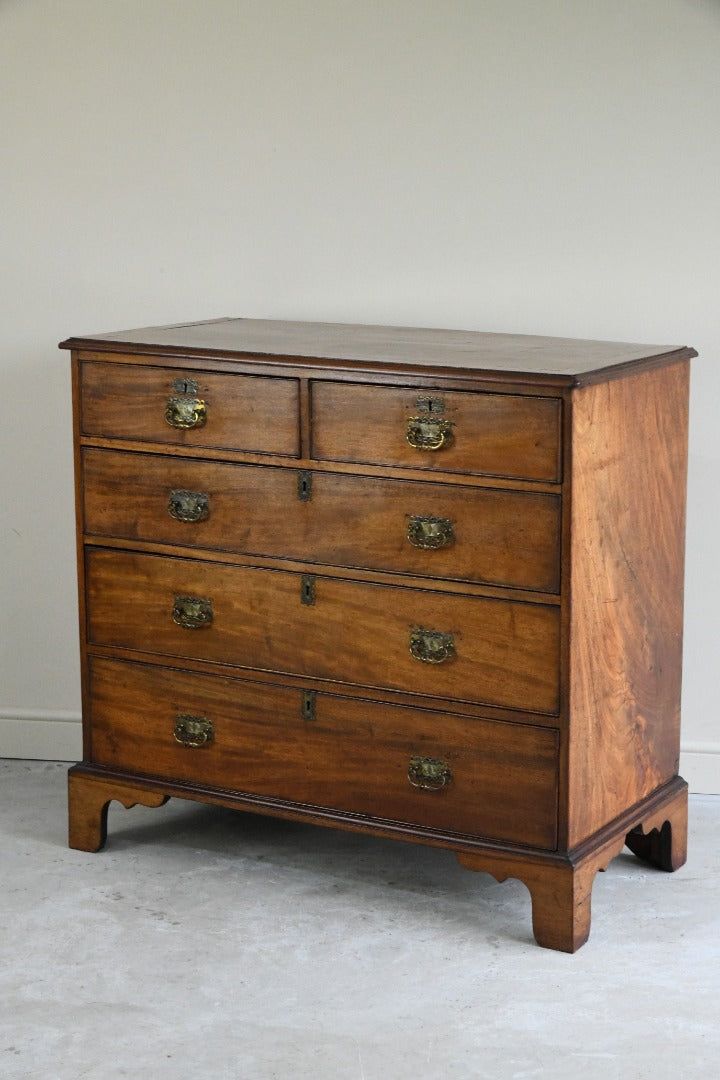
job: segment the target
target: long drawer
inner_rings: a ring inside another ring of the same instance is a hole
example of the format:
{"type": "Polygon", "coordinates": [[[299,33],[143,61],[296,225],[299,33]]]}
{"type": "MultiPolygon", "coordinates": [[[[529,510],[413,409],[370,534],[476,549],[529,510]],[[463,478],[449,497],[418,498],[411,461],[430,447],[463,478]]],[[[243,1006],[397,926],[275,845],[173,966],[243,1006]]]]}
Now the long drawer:
{"type": "Polygon", "coordinates": [[[237,465],[91,449],[84,452],[84,526],[89,535],[150,541],[349,567],[357,567],[555,592],[559,586],[560,540],[560,498],[554,495],[374,478],[264,466],[237,465]]]}
{"type": "Polygon", "coordinates": [[[82,434],[129,440],[290,456],[299,455],[299,383],[294,378],[229,375],[182,369],[176,370],[137,365],[86,361],[80,366],[80,417],[82,434]]]}
{"type": "Polygon", "coordinates": [[[213,786],[314,806],[546,848],[555,847],[557,807],[557,732],[544,727],[478,720],[319,693],[313,695],[311,710],[306,707],[308,696],[289,688],[187,673],[138,664],[93,658],[90,663],[93,762],[113,768],[213,786]]]}
{"type": "Polygon", "coordinates": [[[204,563],[200,561],[95,548],[86,552],[88,641],[93,644],[320,678],[551,714],[558,713],[560,619],[558,607],[394,587],[282,571],[204,563]]]}
{"type": "Polygon", "coordinates": [[[419,469],[513,477],[554,482],[560,480],[560,439],[561,403],[557,398],[488,393],[426,390],[318,381],[312,383],[313,458],[337,461],[382,464],[419,469]]]}

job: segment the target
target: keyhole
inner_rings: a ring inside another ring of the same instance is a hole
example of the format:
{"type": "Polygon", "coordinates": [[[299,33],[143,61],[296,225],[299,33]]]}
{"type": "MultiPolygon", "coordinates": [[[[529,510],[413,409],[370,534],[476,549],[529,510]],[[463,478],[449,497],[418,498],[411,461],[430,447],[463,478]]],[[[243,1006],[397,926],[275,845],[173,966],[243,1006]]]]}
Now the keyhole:
{"type": "Polygon", "coordinates": [[[316,712],[316,693],[312,691],[303,692],[301,707],[301,714],[303,719],[307,721],[311,721],[315,720],[316,712]]]}
{"type": "Polygon", "coordinates": [[[196,380],[180,377],[173,380],[173,389],[175,393],[186,394],[198,394],[198,384],[196,380]]]}
{"type": "Polygon", "coordinates": [[[422,413],[435,414],[443,414],[445,410],[445,402],[443,398],[439,397],[422,397],[417,399],[416,404],[417,410],[422,413]]]}
{"type": "Polygon", "coordinates": [[[315,578],[311,575],[303,575],[301,583],[301,601],[303,604],[311,606],[315,604],[315,578]]]}
{"type": "Polygon", "coordinates": [[[312,494],[312,473],[304,471],[298,474],[298,497],[300,501],[310,501],[312,494]]]}

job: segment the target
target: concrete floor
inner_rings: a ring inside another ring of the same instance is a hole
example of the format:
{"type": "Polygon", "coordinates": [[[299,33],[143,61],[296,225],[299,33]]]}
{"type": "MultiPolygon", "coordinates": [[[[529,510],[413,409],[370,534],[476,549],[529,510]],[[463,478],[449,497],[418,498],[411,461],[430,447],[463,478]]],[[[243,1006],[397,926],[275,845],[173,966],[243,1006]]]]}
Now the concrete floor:
{"type": "Polygon", "coordinates": [[[0,1075],[3,1080],[99,1080],[146,1077],[150,1080],[531,1080],[653,1080],[720,1076],[720,865],[717,855],[720,797],[692,798],[688,865],[673,875],[646,868],[627,852],[595,880],[591,939],[574,957],[539,949],[531,939],[529,895],[523,885],[463,871],[449,853],[170,800],[164,809],[111,807],[108,848],[96,856],[65,848],[65,766],[57,763],[0,761],[0,1075]]]}

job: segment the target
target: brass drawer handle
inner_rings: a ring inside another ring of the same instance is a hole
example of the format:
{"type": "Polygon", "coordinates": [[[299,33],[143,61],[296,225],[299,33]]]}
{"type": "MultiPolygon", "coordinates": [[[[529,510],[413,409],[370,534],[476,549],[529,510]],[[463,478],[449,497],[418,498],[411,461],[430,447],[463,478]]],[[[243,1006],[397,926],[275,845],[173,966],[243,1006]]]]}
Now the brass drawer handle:
{"type": "Polygon", "coordinates": [[[437,550],[451,545],[455,540],[452,520],[448,519],[430,516],[412,515],[407,528],[407,539],[416,548],[427,550],[437,550]]]}
{"type": "Polygon", "coordinates": [[[206,419],[206,401],[196,397],[183,395],[172,395],[167,400],[165,411],[165,420],[170,426],[180,429],[188,429],[203,426],[206,419]]]}
{"type": "Polygon", "coordinates": [[[412,756],[409,763],[408,774],[408,780],[413,787],[425,790],[439,790],[449,785],[452,780],[452,772],[448,762],[443,760],[412,756]]]}
{"type": "Polygon", "coordinates": [[[193,523],[205,520],[209,517],[209,497],[206,493],[183,490],[171,490],[168,499],[168,513],[171,518],[180,522],[193,523]]]}
{"type": "Polygon", "coordinates": [[[179,626],[190,629],[197,629],[209,626],[213,620],[212,601],[196,597],[181,595],[175,595],[174,600],[172,614],[173,621],[179,626]]]}
{"type": "Polygon", "coordinates": [[[452,440],[452,433],[453,423],[444,419],[425,416],[410,416],[407,421],[407,430],[406,437],[409,444],[416,449],[424,451],[437,451],[448,445],[452,440]]]}
{"type": "Polygon", "coordinates": [[[187,748],[200,748],[206,746],[213,741],[214,735],[213,723],[208,718],[184,714],[179,714],[176,719],[173,731],[173,735],[176,741],[187,748]]]}
{"type": "Polygon", "coordinates": [[[410,638],[410,653],[416,659],[422,662],[436,664],[444,662],[451,658],[455,655],[454,639],[452,634],[418,628],[411,631],[410,638]]]}

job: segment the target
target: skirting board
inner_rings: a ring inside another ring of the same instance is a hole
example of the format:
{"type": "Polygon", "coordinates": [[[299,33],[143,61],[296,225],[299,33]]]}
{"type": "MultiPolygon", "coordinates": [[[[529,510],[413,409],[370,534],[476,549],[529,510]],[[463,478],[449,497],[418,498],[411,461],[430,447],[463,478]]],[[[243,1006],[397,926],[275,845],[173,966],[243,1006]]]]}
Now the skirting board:
{"type": "Polygon", "coordinates": [[[680,773],[688,783],[690,792],[694,794],[720,794],[720,744],[700,744],[688,743],[681,746],[680,765],[680,773]]]}
{"type": "Polygon", "coordinates": [[[76,762],[82,759],[82,727],[80,713],[70,712],[13,709],[5,710],[0,708],[0,758],[11,758],[49,760],[76,762]]]}
{"type": "MultiPolygon", "coordinates": [[[[82,740],[81,719],[78,713],[22,710],[0,710],[0,758],[38,759],[76,762],[82,759],[82,740]]],[[[680,773],[687,780],[691,794],[720,794],[720,744],[687,743],[681,750],[680,773]]]]}

